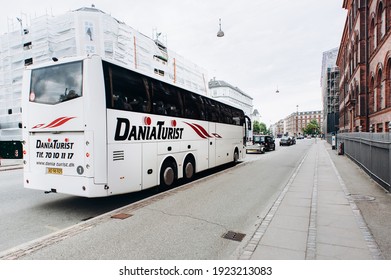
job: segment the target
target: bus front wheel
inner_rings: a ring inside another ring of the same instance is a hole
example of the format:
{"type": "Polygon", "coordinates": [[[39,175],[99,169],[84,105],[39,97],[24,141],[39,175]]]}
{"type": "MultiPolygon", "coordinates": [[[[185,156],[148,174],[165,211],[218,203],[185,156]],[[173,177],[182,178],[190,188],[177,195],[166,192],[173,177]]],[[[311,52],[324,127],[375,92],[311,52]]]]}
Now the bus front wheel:
{"type": "Polygon", "coordinates": [[[234,153],[233,162],[235,164],[237,164],[239,160],[239,154],[238,149],[235,149],[234,153]]]}

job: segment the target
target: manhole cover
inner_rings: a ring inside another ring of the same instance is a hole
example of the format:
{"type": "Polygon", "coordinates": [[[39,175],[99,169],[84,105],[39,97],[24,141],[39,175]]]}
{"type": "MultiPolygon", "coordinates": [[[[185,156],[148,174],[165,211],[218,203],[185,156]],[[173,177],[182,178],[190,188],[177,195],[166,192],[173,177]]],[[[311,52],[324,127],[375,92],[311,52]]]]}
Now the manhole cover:
{"type": "Polygon", "coordinates": [[[353,200],[358,201],[371,201],[375,200],[375,197],[367,195],[353,194],[351,195],[350,195],[353,200]]]}
{"type": "Polygon", "coordinates": [[[114,215],[110,217],[112,218],[119,219],[125,219],[132,216],[131,214],[121,213],[117,214],[114,215]]]}
{"type": "Polygon", "coordinates": [[[242,241],[246,234],[234,232],[233,231],[229,231],[223,235],[223,238],[231,240],[238,241],[238,242],[242,241]]]}

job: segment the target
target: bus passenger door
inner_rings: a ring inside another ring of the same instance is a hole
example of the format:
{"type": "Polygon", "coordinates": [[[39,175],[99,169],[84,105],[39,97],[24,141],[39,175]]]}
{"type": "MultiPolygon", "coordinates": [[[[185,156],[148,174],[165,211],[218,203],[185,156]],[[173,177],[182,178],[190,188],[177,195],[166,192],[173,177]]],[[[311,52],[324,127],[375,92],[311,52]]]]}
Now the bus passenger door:
{"type": "Polygon", "coordinates": [[[216,124],[214,123],[209,123],[209,131],[208,129],[209,134],[213,137],[208,138],[208,154],[209,168],[215,167],[216,163],[216,138],[214,137],[214,133],[216,133],[216,124]]]}

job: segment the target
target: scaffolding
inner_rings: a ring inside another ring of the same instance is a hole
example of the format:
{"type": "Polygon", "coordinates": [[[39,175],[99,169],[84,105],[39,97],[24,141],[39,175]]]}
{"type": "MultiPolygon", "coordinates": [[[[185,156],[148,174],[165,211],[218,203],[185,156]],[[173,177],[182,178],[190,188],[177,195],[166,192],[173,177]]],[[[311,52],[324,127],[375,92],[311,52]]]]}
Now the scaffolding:
{"type": "Polygon", "coordinates": [[[96,8],[83,8],[57,16],[47,14],[27,20],[26,14],[18,27],[18,23],[9,21],[9,27],[12,31],[0,36],[0,141],[21,140],[21,119],[22,110],[21,106],[23,69],[29,65],[49,61],[54,57],[58,58],[96,54],[107,60],[118,64],[126,68],[131,69],[203,95],[207,95],[207,86],[204,82],[208,80],[206,71],[202,68],[179,55],[175,52],[166,48],[163,43],[156,39],[149,38],[131,27],[96,8]]]}

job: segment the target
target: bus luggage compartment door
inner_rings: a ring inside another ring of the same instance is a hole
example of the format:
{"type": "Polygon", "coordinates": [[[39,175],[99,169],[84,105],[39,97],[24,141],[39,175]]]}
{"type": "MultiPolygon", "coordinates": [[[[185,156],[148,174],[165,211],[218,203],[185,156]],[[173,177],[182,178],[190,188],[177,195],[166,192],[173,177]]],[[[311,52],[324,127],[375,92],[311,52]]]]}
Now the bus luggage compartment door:
{"type": "Polygon", "coordinates": [[[127,144],[113,144],[109,145],[108,150],[108,178],[109,194],[119,194],[133,192],[141,190],[141,153],[142,155],[141,143],[131,143],[127,144]]]}

